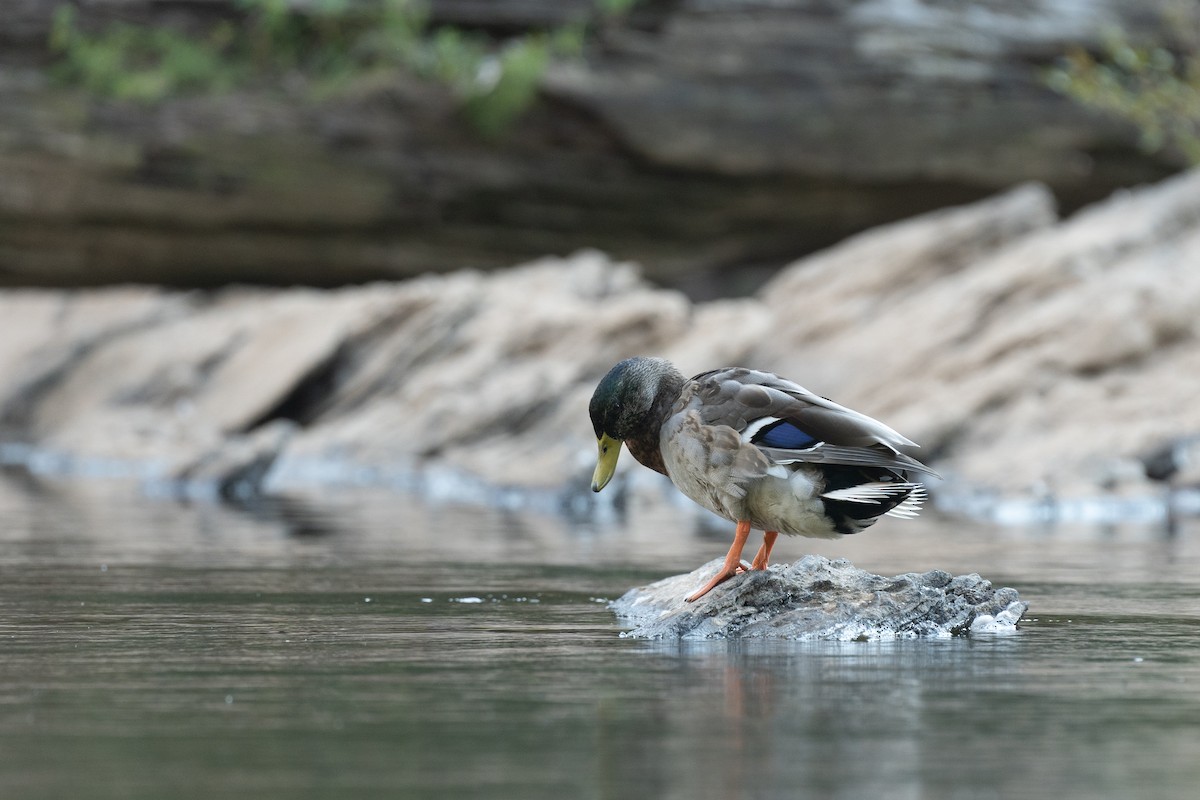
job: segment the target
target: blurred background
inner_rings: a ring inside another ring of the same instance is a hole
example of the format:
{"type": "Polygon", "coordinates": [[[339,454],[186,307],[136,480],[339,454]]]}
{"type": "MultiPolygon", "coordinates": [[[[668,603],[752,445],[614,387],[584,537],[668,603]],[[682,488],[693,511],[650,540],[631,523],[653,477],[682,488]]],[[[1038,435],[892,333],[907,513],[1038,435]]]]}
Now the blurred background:
{"type": "Polygon", "coordinates": [[[0,793],[6,798],[611,797],[1190,798],[1200,778],[1200,616],[1200,1],[1176,0],[0,0],[0,793]],[[915,642],[651,642],[626,639],[606,600],[722,555],[732,533],[627,456],[605,493],[588,491],[596,450],[586,406],[597,381],[621,357],[665,355],[687,375],[734,363],[770,369],[901,430],[941,475],[925,514],[837,542],[784,538],[777,561],[821,553],[885,575],[944,568],[1015,587],[1031,607],[1018,632],[915,642]]]}
{"type": "Polygon", "coordinates": [[[979,487],[1044,499],[1128,492],[1160,502],[1159,481],[1193,482],[1200,422],[1185,378],[1196,370],[1198,180],[1187,168],[1200,160],[1200,13],[1195,2],[784,2],[749,0],[433,0],[11,0],[0,28],[0,241],[1,325],[0,437],[5,461],[52,473],[127,474],[226,495],[305,485],[423,480],[431,465],[483,484],[572,490],[583,483],[592,445],[583,415],[589,390],[615,360],[641,351],[669,355],[689,374],[734,361],[772,369],[900,427],[943,467],[962,507],[979,487]]]}
{"type": "Polygon", "coordinates": [[[1186,82],[1195,54],[1195,4],[1173,0],[1101,2],[759,2],[755,0],[490,0],[9,0],[0,32],[0,281],[10,285],[92,285],[131,281],[212,288],[231,281],[329,286],[467,267],[498,267],[587,247],[638,262],[653,280],[700,297],[747,293],[785,263],[871,226],[987,196],[1023,181],[1043,182],[1066,214],[1124,187],[1160,179],[1196,159],[1194,86],[1186,82]]]}

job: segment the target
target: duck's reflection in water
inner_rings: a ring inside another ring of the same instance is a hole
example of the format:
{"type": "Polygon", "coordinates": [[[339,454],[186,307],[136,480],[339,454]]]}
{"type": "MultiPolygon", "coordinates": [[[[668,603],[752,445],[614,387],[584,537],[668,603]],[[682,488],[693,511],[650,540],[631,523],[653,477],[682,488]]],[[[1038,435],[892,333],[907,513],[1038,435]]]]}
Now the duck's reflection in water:
{"type": "MultiPolygon", "coordinates": [[[[649,669],[663,671],[663,696],[641,699],[640,711],[625,712],[658,729],[653,735],[641,729],[635,738],[652,752],[640,752],[633,761],[608,760],[613,798],[632,781],[661,789],[654,796],[687,798],[834,797],[925,797],[927,775],[949,768],[930,745],[941,737],[942,695],[945,680],[991,682],[1011,680],[1013,642],[997,639],[981,644],[961,639],[946,641],[847,642],[747,642],[645,643],[645,655],[653,662],[649,669]]],[[[627,736],[630,729],[619,725],[611,734],[627,736]]]]}

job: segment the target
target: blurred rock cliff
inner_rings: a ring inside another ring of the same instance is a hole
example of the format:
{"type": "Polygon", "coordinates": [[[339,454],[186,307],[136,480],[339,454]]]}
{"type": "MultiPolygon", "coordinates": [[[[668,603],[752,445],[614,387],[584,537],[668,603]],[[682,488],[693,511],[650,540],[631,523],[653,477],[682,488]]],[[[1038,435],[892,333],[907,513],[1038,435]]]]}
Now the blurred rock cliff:
{"type": "MultiPolygon", "coordinates": [[[[687,374],[734,362],[774,369],[825,395],[884,420],[923,445],[922,455],[947,477],[940,497],[953,503],[978,492],[1050,502],[1107,496],[1156,497],[1164,477],[1181,486],[1200,486],[1196,379],[1200,364],[1200,171],[1114,197],[1061,220],[1046,187],[1032,183],[980,202],[874,229],[787,267],[751,298],[700,303],[643,281],[636,268],[590,251],[491,273],[471,271],[333,290],[238,288],[209,292],[127,287],[83,290],[24,289],[0,291],[0,443],[0,459],[39,471],[130,475],[172,486],[233,496],[310,490],[334,484],[407,484],[449,477],[455,486],[506,487],[557,497],[585,495],[595,454],[586,404],[598,378],[621,357],[643,352],[671,357],[687,374]]],[[[617,483],[646,472],[626,458],[617,483]]]]}
{"type": "MultiPolygon", "coordinates": [[[[1023,181],[1041,181],[1068,211],[1126,186],[1163,177],[1180,165],[1138,150],[1134,131],[1084,110],[1044,86],[1040,71],[1073,46],[1094,47],[1111,27],[1137,32],[1162,24],[1157,1],[1011,2],[645,0],[596,27],[579,57],[553,60],[539,81],[536,102],[502,138],[472,133],[444,88],[402,75],[353,87],[317,102],[277,85],[142,104],[99,98],[52,81],[47,42],[57,1],[9,0],[0,23],[0,281],[9,285],[77,285],[131,281],[211,287],[231,281],[333,285],[467,267],[495,267],[590,246],[641,264],[649,278],[702,296],[753,289],[772,269],[857,231],[943,206],[976,200],[1023,181]]],[[[432,23],[497,36],[560,26],[591,12],[596,0],[432,0],[432,23]]],[[[93,0],[76,4],[80,27],[94,31],[113,21],[158,22],[188,29],[240,14],[235,0],[93,0]]]]}

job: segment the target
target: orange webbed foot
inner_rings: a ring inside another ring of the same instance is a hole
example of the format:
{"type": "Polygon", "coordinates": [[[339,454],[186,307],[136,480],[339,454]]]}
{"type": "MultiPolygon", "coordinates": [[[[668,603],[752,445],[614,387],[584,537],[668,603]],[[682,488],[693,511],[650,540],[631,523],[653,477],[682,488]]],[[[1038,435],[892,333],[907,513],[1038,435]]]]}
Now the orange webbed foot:
{"type": "Polygon", "coordinates": [[[695,593],[685,598],[685,602],[691,603],[704,596],[714,588],[720,584],[734,577],[743,570],[740,568],[730,571],[722,570],[709,582],[695,593]]]}
{"type": "Polygon", "coordinates": [[[685,598],[685,602],[693,602],[706,594],[718,585],[744,571],[741,560],[741,554],[750,530],[750,522],[746,520],[739,520],[735,534],[735,539],[728,552],[722,570],[702,588],[693,594],[685,598]]]}
{"type": "Polygon", "coordinates": [[[767,568],[771,551],[778,536],[778,531],[765,531],[763,542],[750,567],[753,570],[764,570],[767,568]]]}

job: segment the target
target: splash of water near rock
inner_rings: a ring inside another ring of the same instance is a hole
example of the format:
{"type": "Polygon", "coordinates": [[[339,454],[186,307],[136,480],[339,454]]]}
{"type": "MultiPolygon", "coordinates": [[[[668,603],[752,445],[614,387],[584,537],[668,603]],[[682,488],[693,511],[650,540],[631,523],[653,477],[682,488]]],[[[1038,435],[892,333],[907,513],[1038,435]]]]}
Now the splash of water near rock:
{"type": "Polygon", "coordinates": [[[776,565],[765,571],[748,573],[726,582],[693,604],[683,599],[715,574],[723,562],[719,558],[693,571],[630,590],[610,606],[630,629],[621,635],[636,638],[674,639],[759,638],[814,640],[884,640],[902,638],[942,638],[971,633],[1012,633],[1028,606],[1013,588],[997,588],[977,574],[954,576],[941,570],[884,577],[854,567],[848,560],[809,555],[789,565],[776,565]]]}

